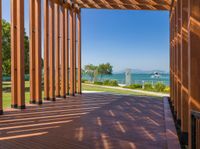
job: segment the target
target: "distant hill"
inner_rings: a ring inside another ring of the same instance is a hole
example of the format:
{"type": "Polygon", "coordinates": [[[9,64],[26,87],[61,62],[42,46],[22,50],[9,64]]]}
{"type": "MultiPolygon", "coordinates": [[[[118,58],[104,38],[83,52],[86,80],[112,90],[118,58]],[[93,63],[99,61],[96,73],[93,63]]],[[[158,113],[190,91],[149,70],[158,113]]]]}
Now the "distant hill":
{"type": "MultiPolygon", "coordinates": [[[[157,72],[161,74],[166,74],[170,73],[162,70],[145,70],[135,69],[131,69],[131,72],[137,74],[154,74],[152,73],[157,72]]],[[[120,71],[114,72],[115,74],[118,73],[125,73],[125,70],[120,71]]]]}

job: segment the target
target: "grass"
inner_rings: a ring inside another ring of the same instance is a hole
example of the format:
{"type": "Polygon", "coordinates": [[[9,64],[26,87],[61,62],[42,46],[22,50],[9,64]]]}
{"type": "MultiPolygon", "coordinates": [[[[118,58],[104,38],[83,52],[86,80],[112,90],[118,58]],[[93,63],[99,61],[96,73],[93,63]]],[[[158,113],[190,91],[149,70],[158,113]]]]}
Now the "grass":
{"type": "MultiPolygon", "coordinates": [[[[118,89],[115,89],[105,88],[98,85],[93,86],[83,83],[82,85],[82,89],[85,91],[96,91],[112,93],[118,94],[129,95],[145,96],[149,96],[149,94],[139,93],[131,91],[127,91],[118,89]]],[[[3,82],[3,107],[5,108],[10,107],[11,103],[11,82],[3,82]]],[[[30,94],[29,89],[30,85],[29,81],[26,81],[25,84],[26,91],[25,92],[25,98],[27,104],[30,100],[30,94]]],[[[44,93],[42,90],[42,95],[43,97],[44,93]]]]}

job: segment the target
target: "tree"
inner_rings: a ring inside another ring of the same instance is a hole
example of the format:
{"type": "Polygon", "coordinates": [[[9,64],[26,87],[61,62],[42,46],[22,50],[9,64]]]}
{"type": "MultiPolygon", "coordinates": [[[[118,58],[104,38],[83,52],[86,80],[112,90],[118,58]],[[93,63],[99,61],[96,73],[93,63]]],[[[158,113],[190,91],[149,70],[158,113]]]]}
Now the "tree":
{"type": "MultiPolygon", "coordinates": [[[[10,75],[11,73],[11,30],[10,23],[4,20],[2,20],[2,58],[3,62],[2,67],[4,76],[5,75],[10,75]]],[[[28,74],[29,72],[29,39],[27,35],[26,36],[26,32],[24,32],[24,43],[25,65],[25,73],[28,74]]]]}
{"type": "Polygon", "coordinates": [[[101,79],[103,75],[111,75],[113,70],[113,66],[110,65],[110,63],[105,63],[107,64],[100,64],[98,67],[98,73],[100,76],[101,79]]]}
{"type": "Polygon", "coordinates": [[[98,67],[92,64],[88,64],[90,65],[85,65],[85,74],[86,74],[90,77],[91,81],[94,81],[97,75],[98,67]]]}

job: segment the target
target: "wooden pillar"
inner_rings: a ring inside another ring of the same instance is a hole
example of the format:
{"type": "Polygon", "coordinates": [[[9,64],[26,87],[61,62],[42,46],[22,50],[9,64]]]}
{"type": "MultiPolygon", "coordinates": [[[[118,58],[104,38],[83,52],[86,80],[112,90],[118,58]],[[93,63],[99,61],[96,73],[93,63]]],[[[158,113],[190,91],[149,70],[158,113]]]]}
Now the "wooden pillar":
{"type": "Polygon", "coordinates": [[[15,44],[17,44],[17,49],[16,47],[17,53],[16,51],[17,55],[17,104],[18,108],[23,109],[25,108],[25,90],[24,71],[24,0],[21,0],[16,2],[17,6],[16,12],[17,16],[17,36],[16,34],[17,39],[15,44]]]}
{"type": "Polygon", "coordinates": [[[82,61],[81,57],[82,59],[81,54],[81,10],[79,10],[78,15],[78,93],[81,94],[82,93],[81,78],[81,69],[82,71],[81,66],[81,59],[82,61]]]}
{"type": "Polygon", "coordinates": [[[49,99],[53,101],[55,101],[55,89],[54,85],[55,83],[54,70],[55,72],[54,67],[55,67],[54,60],[54,55],[55,57],[54,52],[54,4],[51,0],[50,2],[49,13],[49,62],[50,60],[49,65],[49,91],[50,89],[49,95],[49,99]]]}
{"type": "Polygon", "coordinates": [[[17,1],[16,0],[12,0],[10,1],[11,7],[11,80],[12,84],[11,89],[11,94],[12,98],[11,105],[12,108],[17,108],[17,3],[16,5],[17,1]]]}
{"type": "Polygon", "coordinates": [[[77,14],[76,16],[77,12],[75,9],[73,12],[73,23],[74,33],[73,31],[74,37],[73,35],[74,39],[74,43],[73,41],[74,47],[74,91],[76,94],[77,90],[77,72],[76,74],[77,70],[77,37],[76,39],[77,35],[77,14]]]}
{"type": "Polygon", "coordinates": [[[65,60],[66,58],[65,62],[66,62],[65,68],[66,74],[65,72],[66,76],[66,95],[69,95],[69,28],[68,30],[69,26],[69,17],[68,10],[69,9],[65,8],[65,24],[64,22],[65,26],[65,55],[66,53],[65,60]]]}
{"type": "Polygon", "coordinates": [[[29,69],[30,75],[30,103],[36,103],[35,98],[36,100],[35,95],[35,0],[30,0],[29,3],[29,8],[30,14],[29,12],[30,16],[29,18],[30,20],[30,24],[29,28],[30,32],[29,51],[30,63],[30,71],[29,69]]]}
{"type": "Polygon", "coordinates": [[[189,112],[189,108],[188,89],[188,0],[182,0],[182,37],[182,41],[181,66],[181,80],[182,84],[181,91],[181,97],[182,101],[181,106],[181,122],[182,140],[186,145],[188,141],[188,130],[189,112]]]}
{"type": "Polygon", "coordinates": [[[61,8],[60,19],[60,30],[61,40],[60,44],[62,45],[60,45],[61,51],[61,97],[64,98],[66,97],[66,81],[65,77],[66,77],[65,71],[66,73],[65,68],[66,70],[65,66],[66,62],[64,61],[66,60],[65,55],[66,57],[65,50],[66,52],[65,45],[65,25],[66,27],[65,22],[65,8],[63,7],[61,8]]]}
{"type": "Polygon", "coordinates": [[[44,98],[45,100],[49,100],[49,0],[44,0],[44,98]]]}
{"type": "Polygon", "coordinates": [[[3,101],[2,96],[2,0],[0,0],[0,115],[4,114],[3,113],[3,102],[2,99],[3,101]]]}
{"type": "Polygon", "coordinates": [[[56,89],[56,97],[60,97],[60,49],[59,44],[60,46],[59,41],[60,36],[59,31],[59,16],[60,10],[58,9],[60,9],[59,5],[55,3],[55,60],[56,64],[55,69],[55,73],[56,89]]]}
{"type": "MultiPolygon", "coordinates": [[[[198,112],[200,112],[200,0],[189,0],[188,5],[189,3],[189,38],[188,42],[189,46],[189,66],[189,91],[189,108],[190,112],[194,110],[198,112]]],[[[191,141],[192,143],[191,136],[191,118],[190,116],[189,123],[189,130],[190,128],[189,135],[189,145],[191,149],[191,141]]],[[[199,136],[200,138],[199,134],[197,135],[193,137],[199,138],[196,141],[197,141],[196,148],[198,148],[200,147],[199,136]]],[[[197,123],[197,128],[200,128],[200,127],[197,123]]],[[[191,113],[188,114],[191,116],[191,113]]]]}
{"type": "Polygon", "coordinates": [[[35,0],[35,96],[36,100],[35,98],[37,104],[42,104],[42,74],[41,70],[42,72],[41,59],[42,61],[41,56],[41,0],[35,0]]]}
{"type": "Polygon", "coordinates": [[[73,26],[74,18],[74,11],[71,7],[70,12],[70,95],[72,96],[76,95],[74,93],[74,24],[73,26]]]}

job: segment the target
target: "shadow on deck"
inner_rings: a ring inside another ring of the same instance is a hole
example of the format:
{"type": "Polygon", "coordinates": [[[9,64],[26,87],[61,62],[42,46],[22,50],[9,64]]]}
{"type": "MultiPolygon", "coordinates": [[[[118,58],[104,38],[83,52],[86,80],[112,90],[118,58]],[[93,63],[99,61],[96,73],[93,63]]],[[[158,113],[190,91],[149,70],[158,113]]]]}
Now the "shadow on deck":
{"type": "MultiPolygon", "coordinates": [[[[105,94],[83,94],[82,96],[70,97],[66,99],[59,99],[55,102],[46,102],[41,106],[29,106],[26,110],[20,111],[8,111],[2,116],[0,116],[0,149],[21,149],[25,148],[36,149],[106,149],[167,149],[169,141],[166,132],[167,128],[166,128],[164,104],[163,100],[152,98],[154,97],[144,97],[128,96],[105,94]]],[[[176,139],[177,137],[176,132],[168,130],[176,139]]]]}

